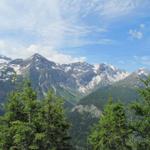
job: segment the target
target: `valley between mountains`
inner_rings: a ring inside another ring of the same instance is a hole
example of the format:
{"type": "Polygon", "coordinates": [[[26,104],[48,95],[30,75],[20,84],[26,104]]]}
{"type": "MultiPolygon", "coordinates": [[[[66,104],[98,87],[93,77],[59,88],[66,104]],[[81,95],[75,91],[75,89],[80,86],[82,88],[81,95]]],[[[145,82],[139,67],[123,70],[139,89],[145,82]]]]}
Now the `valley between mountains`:
{"type": "Polygon", "coordinates": [[[105,105],[109,97],[111,97],[116,100],[120,100],[124,103],[128,103],[139,98],[137,91],[138,88],[142,86],[140,79],[143,79],[150,75],[150,70],[142,68],[134,72],[130,73],[126,71],[104,63],[93,65],[86,62],[79,62],[68,64],[59,64],[51,61],[47,59],[39,54],[35,54],[27,59],[12,59],[5,56],[0,56],[0,101],[1,105],[6,102],[7,97],[8,93],[16,88],[16,83],[19,85],[24,79],[28,79],[32,82],[32,86],[36,91],[40,100],[46,94],[49,89],[53,91],[58,96],[62,97],[64,100],[64,104],[67,114],[67,115],[73,126],[70,132],[71,132],[73,139],[73,143],[81,148],[85,146],[86,142],[86,138],[91,126],[96,122],[97,122],[99,117],[102,112],[105,105]]]}

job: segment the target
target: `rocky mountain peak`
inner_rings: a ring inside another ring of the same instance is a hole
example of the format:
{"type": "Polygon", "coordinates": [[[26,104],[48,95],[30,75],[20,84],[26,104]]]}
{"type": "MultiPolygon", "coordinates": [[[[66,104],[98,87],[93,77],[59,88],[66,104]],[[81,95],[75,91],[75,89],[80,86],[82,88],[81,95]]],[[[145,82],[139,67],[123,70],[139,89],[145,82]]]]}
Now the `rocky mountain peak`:
{"type": "Polygon", "coordinates": [[[11,61],[11,58],[1,55],[0,56],[0,64],[5,64],[11,61]]]}
{"type": "Polygon", "coordinates": [[[149,70],[145,68],[142,68],[138,69],[136,73],[140,76],[143,75],[148,76],[150,74],[150,70],[149,70]]]}

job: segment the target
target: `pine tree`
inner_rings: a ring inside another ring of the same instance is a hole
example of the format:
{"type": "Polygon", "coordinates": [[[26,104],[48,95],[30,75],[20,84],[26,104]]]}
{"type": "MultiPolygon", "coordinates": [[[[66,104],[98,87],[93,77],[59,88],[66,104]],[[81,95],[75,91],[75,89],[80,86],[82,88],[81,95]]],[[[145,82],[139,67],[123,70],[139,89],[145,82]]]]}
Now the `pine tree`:
{"type": "Polygon", "coordinates": [[[49,92],[42,102],[37,100],[36,92],[32,88],[30,82],[25,82],[23,88],[11,93],[8,101],[5,107],[5,111],[4,115],[0,117],[0,149],[7,150],[62,150],[66,150],[70,149],[69,141],[70,137],[68,135],[69,124],[66,119],[64,113],[63,107],[63,103],[55,96],[50,92],[49,92]]]}
{"type": "Polygon", "coordinates": [[[99,123],[96,125],[89,138],[89,141],[93,147],[93,150],[126,150],[131,149],[131,148],[128,143],[130,135],[130,131],[128,125],[127,119],[124,106],[120,103],[113,103],[111,99],[108,104],[106,106],[103,113],[100,118],[99,123]]]}
{"type": "Polygon", "coordinates": [[[42,107],[41,107],[37,122],[38,126],[40,127],[40,131],[36,136],[36,142],[40,143],[40,147],[42,150],[46,150],[49,148],[53,148],[57,150],[66,150],[71,148],[68,141],[70,138],[68,134],[68,130],[70,126],[65,117],[63,107],[63,103],[59,98],[52,94],[53,93],[49,91],[47,95],[43,101],[42,102],[42,107]]]}
{"type": "Polygon", "coordinates": [[[25,150],[32,146],[32,142],[34,138],[34,126],[32,121],[31,123],[31,120],[36,113],[35,111],[36,105],[36,94],[31,87],[31,86],[30,82],[26,81],[24,84],[23,88],[11,93],[9,97],[9,99],[5,107],[5,112],[4,116],[1,117],[1,128],[0,135],[2,135],[0,138],[0,148],[5,149],[14,149],[18,150],[22,149],[25,150]]]}
{"type": "Polygon", "coordinates": [[[144,87],[139,90],[139,92],[142,98],[140,99],[142,100],[135,102],[137,103],[132,104],[132,110],[134,110],[134,114],[133,119],[131,123],[131,125],[133,132],[133,139],[134,146],[136,150],[150,150],[150,77],[147,79],[141,81],[144,83],[144,87]]]}

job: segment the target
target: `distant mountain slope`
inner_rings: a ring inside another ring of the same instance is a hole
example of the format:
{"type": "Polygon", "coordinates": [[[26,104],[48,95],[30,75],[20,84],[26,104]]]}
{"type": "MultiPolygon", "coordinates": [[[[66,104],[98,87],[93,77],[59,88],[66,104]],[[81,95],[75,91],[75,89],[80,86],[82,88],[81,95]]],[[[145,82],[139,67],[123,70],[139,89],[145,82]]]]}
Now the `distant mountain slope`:
{"type": "Polygon", "coordinates": [[[65,103],[67,105],[73,105],[73,101],[77,98],[75,94],[68,91],[62,87],[61,88],[61,84],[62,80],[67,81],[67,77],[65,73],[59,69],[55,69],[56,65],[55,63],[49,61],[45,58],[38,54],[36,54],[26,60],[18,59],[11,61],[2,64],[0,68],[0,102],[4,102],[8,93],[15,88],[14,82],[14,78],[19,78],[20,82],[25,78],[30,79],[32,83],[33,88],[37,91],[39,99],[40,98],[42,98],[49,89],[53,90],[57,95],[62,97],[66,100],[65,103]]]}
{"type": "Polygon", "coordinates": [[[129,75],[129,73],[123,70],[118,69],[111,65],[102,64],[92,65],[85,62],[77,62],[79,63],[68,64],[62,65],[61,68],[66,72],[75,78],[78,89],[79,92],[82,93],[86,94],[91,92],[94,89],[99,87],[102,86],[114,83],[115,82],[121,80],[125,78],[129,75]]]}
{"type": "Polygon", "coordinates": [[[5,56],[0,55],[0,66],[2,64],[6,64],[11,61],[11,58],[9,58],[5,56]]]}
{"type": "Polygon", "coordinates": [[[17,59],[13,60],[4,56],[0,56],[0,103],[4,103],[7,95],[11,90],[15,89],[15,80],[20,83],[22,82],[25,77],[31,80],[33,88],[37,91],[39,98],[42,98],[49,89],[53,90],[57,95],[62,97],[65,101],[65,106],[68,110],[68,116],[73,125],[71,131],[73,138],[73,142],[80,147],[84,147],[87,141],[86,137],[91,127],[99,118],[105,104],[110,96],[112,96],[114,100],[119,100],[125,103],[135,100],[139,97],[137,90],[138,87],[143,87],[139,79],[141,78],[145,78],[150,75],[150,71],[144,69],[140,69],[137,71],[130,74],[111,65],[102,64],[94,65],[89,64],[85,62],[80,62],[69,64],[58,64],[54,62],[50,61],[44,57],[38,54],[34,54],[34,55],[26,59],[17,59]]]}
{"type": "Polygon", "coordinates": [[[114,83],[108,86],[101,87],[96,90],[90,94],[81,99],[78,103],[72,110],[69,115],[69,117],[73,125],[71,131],[71,132],[73,139],[73,143],[82,149],[86,149],[87,143],[87,135],[89,135],[89,133],[92,127],[99,119],[100,115],[103,110],[104,106],[109,98],[110,97],[112,97],[114,101],[120,101],[126,104],[127,104],[136,100],[140,98],[140,97],[137,91],[138,88],[142,88],[143,85],[140,80],[141,79],[148,78],[146,77],[150,75],[150,73],[148,70],[144,69],[140,69],[137,71],[132,73],[127,77],[124,79],[114,83]]]}
{"type": "Polygon", "coordinates": [[[128,76],[128,73],[122,70],[118,69],[113,66],[104,64],[95,65],[91,65],[85,62],[80,62],[69,64],[58,64],[54,62],[48,60],[44,57],[39,54],[34,54],[34,55],[26,59],[17,59],[13,60],[9,58],[2,56],[0,58],[0,84],[5,86],[6,87],[5,91],[2,87],[0,90],[1,95],[0,96],[2,102],[6,97],[7,93],[12,89],[13,85],[12,81],[15,77],[19,77],[21,79],[26,78],[30,79],[32,83],[34,88],[38,93],[39,97],[41,97],[50,89],[52,89],[57,95],[61,96],[72,103],[73,103],[78,99],[85,95],[86,95],[95,89],[102,86],[111,84],[115,82],[123,79],[128,76]]]}
{"type": "Polygon", "coordinates": [[[143,84],[142,83],[140,80],[140,79],[144,79],[148,77],[150,75],[150,71],[146,69],[140,69],[135,72],[131,73],[129,76],[124,79],[114,83],[108,86],[101,87],[99,88],[95,91],[81,99],[78,104],[85,105],[90,105],[92,104],[101,109],[103,109],[104,106],[109,98],[110,97],[111,97],[116,101],[120,100],[121,101],[125,103],[127,103],[135,100],[140,97],[137,91],[138,88],[142,87],[143,84]]]}
{"type": "Polygon", "coordinates": [[[106,104],[110,96],[116,101],[120,101],[126,103],[126,104],[139,98],[139,96],[136,90],[136,88],[119,86],[115,85],[111,85],[109,86],[101,87],[87,96],[81,99],[78,103],[72,110],[69,114],[69,118],[71,121],[72,125],[71,134],[73,138],[73,140],[72,140],[74,145],[78,145],[82,149],[84,150],[87,144],[87,134],[88,136],[94,124],[98,121],[100,116],[100,112],[102,112],[105,104],[106,104]],[[91,109],[91,107],[95,108],[96,109],[91,109]]]}
{"type": "Polygon", "coordinates": [[[119,82],[114,83],[119,86],[119,85],[122,86],[130,87],[134,88],[138,88],[142,86],[143,85],[141,81],[140,80],[140,79],[144,79],[148,77],[150,74],[150,70],[149,69],[141,68],[136,71],[132,73],[124,79],[119,81],[119,82]]]}
{"type": "Polygon", "coordinates": [[[136,89],[128,87],[115,86],[111,85],[110,86],[102,87],[80,100],[78,104],[81,105],[90,105],[92,104],[96,106],[100,109],[102,110],[104,106],[107,102],[107,101],[110,97],[114,98],[112,99],[116,101],[121,101],[125,103],[126,103],[136,100],[138,98],[138,94],[136,90],[136,89]]]}

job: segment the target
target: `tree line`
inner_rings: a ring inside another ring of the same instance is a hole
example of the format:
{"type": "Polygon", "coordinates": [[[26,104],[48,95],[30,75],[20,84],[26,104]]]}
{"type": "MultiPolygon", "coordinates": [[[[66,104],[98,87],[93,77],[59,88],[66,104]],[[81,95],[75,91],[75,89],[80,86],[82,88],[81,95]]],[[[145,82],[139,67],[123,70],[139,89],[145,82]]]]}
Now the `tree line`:
{"type": "MultiPolygon", "coordinates": [[[[63,107],[63,100],[57,97],[50,91],[46,94],[43,100],[38,100],[36,92],[33,90],[30,82],[26,81],[24,84],[23,88],[18,89],[10,94],[8,100],[4,106],[4,114],[0,118],[0,149],[5,150],[73,150],[73,147],[70,143],[71,138],[69,134],[70,123],[68,121],[65,116],[65,113],[63,107]]],[[[142,99],[135,102],[129,105],[129,107],[124,106],[121,102],[113,102],[111,97],[109,101],[100,117],[99,122],[94,126],[92,130],[89,134],[88,140],[90,145],[88,149],[97,150],[150,150],[150,78],[146,79],[148,80],[143,80],[144,86],[143,88],[139,89],[139,92],[142,97],[142,99]]]]}
{"type": "Polygon", "coordinates": [[[92,150],[150,150],[150,78],[140,81],[144,83],[144,87],[138,90],[138,91],[141,96],[141,100],[137,100],[136,102],[129,104],[129,108],[123,105],[122,103],[118,102],[114,103],[110,97],[110,99],[103,112],[98,123],[99,124],[96,124],[91,133],[89,137],[89,142],[92,146],[92,150]]]}
{"type": "Polygon", "coordinates": [[[55,96],[52,92],[48,92],[43,100],[39,101],[36,93],[32,88],[30,82],[26,81],[22,89],[18,89],[18,90],[11,93],[7,102],[4,109],[4,114],[0,118],[0,149],[3,150],[68,150],[72,149],[69,141],[70,139],[68,132],[70,125],[67,120],[64,114],[63,105],[63,101],[59,98],[55,96]]]}

